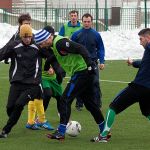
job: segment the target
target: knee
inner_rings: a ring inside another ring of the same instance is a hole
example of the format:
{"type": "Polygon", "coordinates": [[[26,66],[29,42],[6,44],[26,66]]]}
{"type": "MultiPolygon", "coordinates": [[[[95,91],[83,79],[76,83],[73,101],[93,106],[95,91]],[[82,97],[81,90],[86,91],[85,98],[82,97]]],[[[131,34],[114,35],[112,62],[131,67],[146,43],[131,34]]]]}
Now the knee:
{"type": "Polygon", "coordinates": [[[50,90],[45,90],[44,93],[44,99],[50,99],[52,94],[50,90]]]}
{"type": "Polygon", "coordinates": [[[10,116],[14,108],[15,107],[7,107],[6,110],[7,108],[6,112],[7,110],[7,115],[10,116]]]}

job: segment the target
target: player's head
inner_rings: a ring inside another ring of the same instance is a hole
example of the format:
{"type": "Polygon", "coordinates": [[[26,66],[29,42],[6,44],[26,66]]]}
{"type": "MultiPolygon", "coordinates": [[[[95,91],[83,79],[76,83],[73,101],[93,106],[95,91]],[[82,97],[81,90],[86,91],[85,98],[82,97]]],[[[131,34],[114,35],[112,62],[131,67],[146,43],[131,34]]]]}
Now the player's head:
{"type": "Polygon", "coordinates": [[[140,41],[140,44],[145,48],[147,45],[148,44],[150,43],[150,28],[147,28],[143,29],[138,33],[140,41]]]}
{"type": "Polygon", "coordinates": [[[41,46],[39,47],[47,47],[52,45],[54,36],[54,29],[53,31],[51,27],[51,31],[50,29],[48,33],[48,31],[44,29],[40,30],[35,34],[34,39],[36,43],[37,44],[41,46]]]}
{"type": "Polygon", "coordinates": [[[92,23],[93,19],[92,15],[88,13],[87,13],[83,15],[82,18],[82,23],[84,28],[87,29],[91,28],[92,27],[92,23]]]}
{"type": "Polygon", "coordinates": [[[18,22],[20,26],[24,24],[28,24],[31,25],[31,17],[29,13],[23,13],[25,14],[20,14],[20,16],[18,18],[18,22]]]}
{"type": "Polygon", "coordinates": [[[78,19],[78,11],[77,10],[73,10],[69,12],[69,14],[70,20],[73,25],[75,24],[76,26],[78,19]]]}
{"type": "Polygon", "coordinates": [[[26,45],[30,45],[31,41],[32,41],[32,37],[33,35],[31,26],[27,24],[24,24],[20,26],[20,30],[19,34],[23,43],[26,45]]]}
{"type": "Polygon", "coordinates": [[[44,30],[48,31],[50,34],[54,35],[55,32],[54,27],[48,25],[44,27],[44,30]]]}

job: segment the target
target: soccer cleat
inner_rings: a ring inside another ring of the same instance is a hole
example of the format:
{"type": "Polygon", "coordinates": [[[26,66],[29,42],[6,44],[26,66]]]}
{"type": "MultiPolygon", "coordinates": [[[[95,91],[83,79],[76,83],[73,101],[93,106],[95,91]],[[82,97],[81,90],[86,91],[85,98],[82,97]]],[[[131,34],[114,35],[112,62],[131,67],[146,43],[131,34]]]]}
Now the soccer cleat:
{"type": "Polygon", "coordinates": [[[108,142],[108,141],[111,137],[111,133],[109,132],[107,136],[103,137],[99,134],[98,136],[90,140],[92,142],[104,142],[102,143],[107,142],[108,142]]]}
{"type": "Polygon", "coordinates": [[[51,139],[54,139],[62,141],[65,139],[65,135],[62,135],[57,129],[55,132],[51,134],[47,134],[46,136],[51,139]]]}
{"type": "Polygon", "coordinates": [[[5,131],[2,131],[0,134],[0,138],[7,138],[8,134],[5,133],[5,131]]]}
{"type": "Polygon", "coordinates": [[[47,121],[43,122],[45,123],[39,123],[38,121],[37,126],[38,126],[45,129],[50,130],[54,130],[54,129],[51,124],[47,121]]]}
{"type": "Polygon", "coordinates": [[[111,137],[111,132],[109,131],[107,135],[107,136],[108,141],[111,137]]]}
{"type": "Polygon", "coordinates": [[[27,129],[36,130],[40,130],[40,128],[36,125],[38,124],[31,124],[27,123],[26,126],[27,129]]]}

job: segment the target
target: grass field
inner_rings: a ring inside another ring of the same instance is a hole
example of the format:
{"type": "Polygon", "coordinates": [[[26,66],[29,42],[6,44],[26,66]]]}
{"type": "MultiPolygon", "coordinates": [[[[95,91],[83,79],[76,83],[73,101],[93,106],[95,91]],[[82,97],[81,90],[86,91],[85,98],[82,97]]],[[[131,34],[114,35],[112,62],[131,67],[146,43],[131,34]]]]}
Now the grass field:
{"type": "MultiPolygon", "coordinates": [[[[27,119],[27,106],[24,110],[20,119],[17,124],[12,130],[7,139],[0,139],[0,150],[36,150],[90,150],[128,150],[148,150],[150,147],[150,123],[145,117],[141,115],[138,104],[134,105],[116,117],[115,122],[111,131],[112,135],[111,141],[108,143],[93,143],[89,142],[90,139],[98,134],[98,128],[90,114],[85,108],[79,113],[75,108],[75,102],[72,105],[72,113],[71,118],[80,122],[82,126],[82,130],[79,136],[75,138],[70,137],[66,135],[66,141],[62,142],[47,139],[44,135],[50,131],[43,130],[37,131],[32,131],[25,128],[25,126],[27,119]]],[[[101,71],[101,87],[103,95],[103,112],[106,113],[109,104],[118,92],[126,86],[127,82],[131,81],[134,77],[137,70],[133,68],[126,65],[125,61],[106,61],[106,65],[105,70],[101,71]],[[118,82],[123,81],[125,82],[118,82]]],[[[2,129],[8,119],[7,116],[5,107],[6,105],[9,87],[8,76],[8,70],[9,66],[2,63],[0,63],[0,129],[2,129]]],[[[57,115],[56,104],[56,100],[52,99],[46,114],[48,121],[50,121],[55,128],[59,122],[59,119],[57,115]]],[[[64,79],[64,86],[68,80],[69,79],[64,79]]]]}

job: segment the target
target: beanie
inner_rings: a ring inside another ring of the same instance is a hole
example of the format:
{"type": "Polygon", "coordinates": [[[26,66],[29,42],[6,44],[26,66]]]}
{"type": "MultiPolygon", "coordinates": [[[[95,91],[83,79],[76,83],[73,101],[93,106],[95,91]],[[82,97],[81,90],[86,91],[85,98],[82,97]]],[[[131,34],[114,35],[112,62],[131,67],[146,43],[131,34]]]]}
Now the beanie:
{"type": "Polygon", "coordinates": [[[32,35],[32,30],[31,26],[27,24],[24,24],[20,26],[20,34],[19,32],[20,37],[32,36],[33,34],[32,35]]]}
{"type": "Polygon", "coordinates": [[[44,27],[44,31],[45,30],[54,35],[54,31],[55,33],[54,28],[55,27],[53,27],[49,25],[48,25],[44,27]]]}
{"type": "Polygon", "coordinates": [[[39,31],[35,34],[34,39],[37,44],[40,44],[48,39],[51,35],[52,34],[47,31],[43,29],[39,31]]]}

